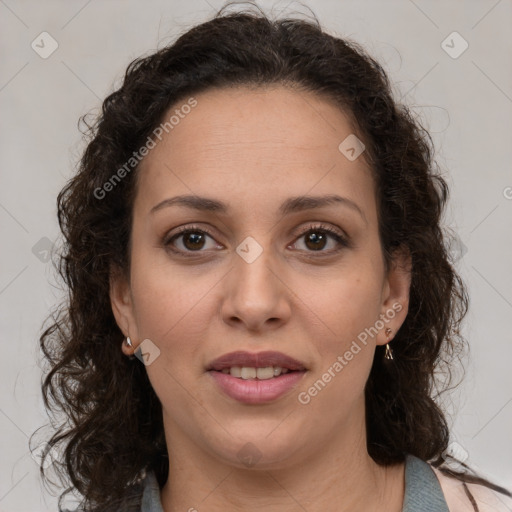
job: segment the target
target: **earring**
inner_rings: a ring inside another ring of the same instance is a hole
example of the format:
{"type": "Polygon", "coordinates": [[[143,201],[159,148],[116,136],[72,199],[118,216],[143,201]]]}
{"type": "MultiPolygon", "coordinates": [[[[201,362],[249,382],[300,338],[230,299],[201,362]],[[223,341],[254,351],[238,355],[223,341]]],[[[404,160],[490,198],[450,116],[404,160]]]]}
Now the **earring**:
{"type": "MultiPolygon", "coordinates": [[[[386,344],[385,359],[389,360],[393,360],[393,352],[389,345],[389,342],[386,344]]],[[[388,338],[392,332],[393,331],[389,328],[386,328],[385,333],[388,338]]]]}
{"type": "MultiPolygon", "coordinates": [[[[130,337],[126,337],[126,338],[123,343],[128,347],[131,348],[133,348],[133,345],[131,340],[130,337]]],[[[127,356],[129,359],[133,359],[136,357],[132,354],[131,354],[127,356]]]]}

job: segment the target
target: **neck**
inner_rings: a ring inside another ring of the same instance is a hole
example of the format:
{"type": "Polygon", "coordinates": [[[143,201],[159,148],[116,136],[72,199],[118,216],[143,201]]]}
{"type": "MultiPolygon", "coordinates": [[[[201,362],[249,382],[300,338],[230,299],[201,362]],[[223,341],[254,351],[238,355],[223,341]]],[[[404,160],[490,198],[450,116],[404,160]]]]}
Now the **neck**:
{"type": "Polygon", "coordinates": [[[165,512],[191,511],[205,509],[211,512],[237,511],[294,512],[300,510],[311,512],[352,512],[356,510],[385,510],[389,512],[401,512],[405,488],[404,481],[404,463],[386,467],[377,465],[367,453],[365,435],[334,445],[336,440],[311,454],[301,458],[299,453],[293,462],[258,469],[258,465],[243,469],[204,452],[191,440],[186,437],[178,438],[176,430],[167,442],[170,462],[168,479],[161,491],[162,506],[165,512]],[[172,445],[170,439],[176,440],[172,445]]]}

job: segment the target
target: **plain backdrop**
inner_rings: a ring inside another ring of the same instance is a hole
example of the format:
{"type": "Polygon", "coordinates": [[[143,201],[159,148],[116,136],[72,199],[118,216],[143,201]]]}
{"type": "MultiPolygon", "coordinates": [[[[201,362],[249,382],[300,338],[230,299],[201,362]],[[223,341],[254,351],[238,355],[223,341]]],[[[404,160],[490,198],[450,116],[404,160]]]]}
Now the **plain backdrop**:
{"type": "MultiPolygon", "coordinates": [[[[84,145],[76,121],[85,112],[98,112],[102,99],[118,85],[129,61],[169,43],[191,26],[208,18],[224,3],[214,0],[158,0],[146,1],[108,0],[26,1],[0,0],[0,120],[1,140],[0,163],[0,302],[2,339],[0,421],[0,512],[56,511],[56,500],[44,488],[28,445],[29,436],[48,421],[41,400],[38,338],[44,318],[63,295],[48,256],[59,235],[56,217],[56,195],[73,172],[84,145]],[[50,56],[44,54],[57,44],[57,48],[50,56]]],[[[394,83],[397,96],[407,103],[430,131],[437,149],[436,157],[451,187],[451,197],[444,221],[458,233],[456,266],[470,288],[471,308],[463,327],[470,346],[464,382],[444,400],[457,452],[482,473],[507,487],[512,488],[512,339],[511,334],[512,302],[512,174],[512,47],[512,2],[508,0],[446,1],[318,0],[307,2],[328,31],[360,42],[384,65],[394,83]]],[[[257,4],[274,14],[308,10],[297,3],[261,1],[257,4]]]]}

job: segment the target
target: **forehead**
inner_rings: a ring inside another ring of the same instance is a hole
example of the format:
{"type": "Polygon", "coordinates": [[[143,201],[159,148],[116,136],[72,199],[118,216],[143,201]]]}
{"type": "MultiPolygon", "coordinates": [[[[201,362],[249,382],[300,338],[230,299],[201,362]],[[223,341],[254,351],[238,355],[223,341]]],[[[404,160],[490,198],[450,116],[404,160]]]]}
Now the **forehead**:
{"type": "Polygon", "coordinates": [[[287,197],[312,194],[341,193],[371,209],[374,202],[373,180],[363,155],[351,162],[339,148],[340,143],[355,133],[348,118],[337,106],[313,93],[295,90],[281,86],[255,88],[240,87],[211,90],[194,96],[196,103],[193,108],[182,108],[191,102],[187,98],[175,104],[164,117],[164,122],[174,115],[172,126],[144,159],[138,169],[139,177],[136,206],[147,211],[156,203],[174,195],[192,194],[230,198],[246,208],[254,206],[254,202],[274,208],[287,197]]]}

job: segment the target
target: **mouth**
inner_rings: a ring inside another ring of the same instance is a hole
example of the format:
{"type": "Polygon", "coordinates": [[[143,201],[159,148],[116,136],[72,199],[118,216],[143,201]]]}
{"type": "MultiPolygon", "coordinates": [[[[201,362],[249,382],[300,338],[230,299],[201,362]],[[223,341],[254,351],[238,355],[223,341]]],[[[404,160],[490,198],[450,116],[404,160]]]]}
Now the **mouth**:
{"type": "Polygon", "coordinates": [[[268,352],[252,353],[240,351],[224,355],[213,361],[207,366],[206,371],[211,375],[221,391],[230,397],[242,403],[253,404],[268,402],[279,398],[295,387],[307,371],[306,366],[296,359],[279,352],[268,352]]]}
{"type": "Polygon", "coordinates": [[[256,353],[252,353],[244,351],[238,351],[226,354],[214,360],[207,366],[206,371],[215,371],[225,373],[237,378],[266,380],[290,372],[307,370],[304,364],[297,360],[280,352],[270,351],[256,353]]]}
{"type": "MultiPolygon", "coordinates": [[[[257,379],[258,380],[268,380],[289,372],[298,371],[296,370],[290,370],[287,368],[283,368],[279,366],[253,367],[241,366],[234,366],[220,370],[221,373],[230,375],[233,377],[245,380],[257,379]]],[[[219,370],[210,370],[214,372],[219,370]]]]}

